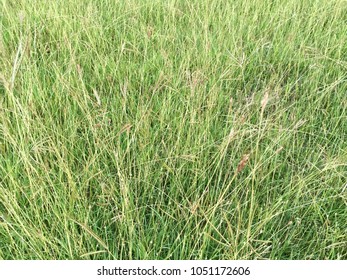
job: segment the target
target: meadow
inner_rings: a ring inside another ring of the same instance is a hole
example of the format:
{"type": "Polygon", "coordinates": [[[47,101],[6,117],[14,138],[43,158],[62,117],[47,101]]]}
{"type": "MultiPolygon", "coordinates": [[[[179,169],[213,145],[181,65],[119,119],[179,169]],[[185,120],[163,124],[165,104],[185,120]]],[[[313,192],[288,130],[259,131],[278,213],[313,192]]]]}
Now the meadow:
{"type": "Polygon", "coordinates": [[[343,0],[146,0],[55,0],[0,0],[0,259],[347,259],[347,1],[343,0]]]}

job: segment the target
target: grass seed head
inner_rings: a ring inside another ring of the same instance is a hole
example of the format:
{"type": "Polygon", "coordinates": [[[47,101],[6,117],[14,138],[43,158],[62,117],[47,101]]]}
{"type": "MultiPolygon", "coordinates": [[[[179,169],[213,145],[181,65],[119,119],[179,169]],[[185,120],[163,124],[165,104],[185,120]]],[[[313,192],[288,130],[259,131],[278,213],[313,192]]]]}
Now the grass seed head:
{"type": "Polygon", "coordinates": [[[93,89],[93,93],[96,99],[98,106],[101,106],[101,100],[99,95],[96,89],[93,89]]]}
{"type": "Polygon", "coordinates": [[[129,132],[132,126],[129,122],[128,124],[125,124],[121,129],[118,134],[120,135],[121,134],[125,132],[125,131],[128,132],[129,132]]]}
{"type": "Polygon", "coordinates": [[[244,154],[241,160],[238,165],[237,169],[237,173],[241,172],[245,167],[249,159],[250,155],[251,154],[244,154]]]}

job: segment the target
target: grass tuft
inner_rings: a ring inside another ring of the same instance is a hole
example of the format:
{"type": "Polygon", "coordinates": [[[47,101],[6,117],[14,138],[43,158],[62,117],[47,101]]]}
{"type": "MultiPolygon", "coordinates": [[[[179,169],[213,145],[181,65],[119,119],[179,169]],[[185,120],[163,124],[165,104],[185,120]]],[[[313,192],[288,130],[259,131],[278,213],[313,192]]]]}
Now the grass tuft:
{"type": "Polygon", "coordinates": [[[347,171],[347,4],[345,0],[274,1],[170,0],[166,1],[118,0],[45,1],[41,0],[0,0],[0,259],[347,259],[347,198],[346,193],[347,171]]]}

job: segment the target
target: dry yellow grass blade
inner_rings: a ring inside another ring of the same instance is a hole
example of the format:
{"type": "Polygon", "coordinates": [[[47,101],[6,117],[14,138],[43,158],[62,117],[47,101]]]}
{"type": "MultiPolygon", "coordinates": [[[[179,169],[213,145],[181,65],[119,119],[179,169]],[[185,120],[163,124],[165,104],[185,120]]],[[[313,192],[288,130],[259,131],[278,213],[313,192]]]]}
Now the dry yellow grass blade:
{"type": "Polygon", "coordinates": [[[77,221],[73,219],[71,219],[72,221],[80,226],[96,240],[98,241],[100,245],[110,253],[109,249],[105,242],[95,233],[86,225],[77,221]]]}
{"type": "Polygon", "coordinates": [[[98,251],[90,252],[80,255],[81,258],[89,256],[98,254],[102,253],[106,253],[108,251],[104,250],[100,250],[98,251]]]}

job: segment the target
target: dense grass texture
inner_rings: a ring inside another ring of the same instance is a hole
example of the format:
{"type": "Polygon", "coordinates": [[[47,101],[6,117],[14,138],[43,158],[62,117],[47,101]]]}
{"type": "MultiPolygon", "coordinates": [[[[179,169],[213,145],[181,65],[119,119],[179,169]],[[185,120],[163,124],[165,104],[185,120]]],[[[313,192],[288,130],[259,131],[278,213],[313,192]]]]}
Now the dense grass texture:
{"type": "Polygon", "coordinates": [[[162,0],[55,0],[0,0],[0,259],[347,259],[347,1],[343,0],[162,0]]]}

